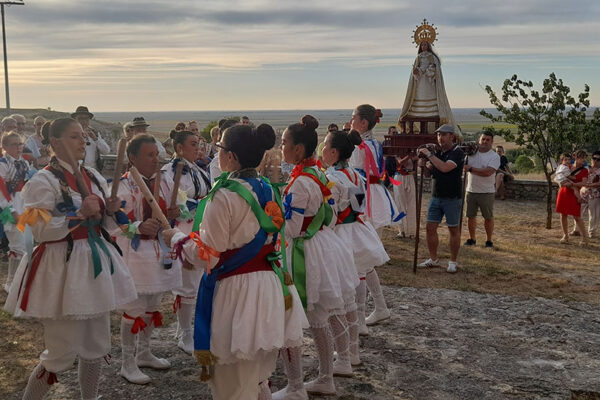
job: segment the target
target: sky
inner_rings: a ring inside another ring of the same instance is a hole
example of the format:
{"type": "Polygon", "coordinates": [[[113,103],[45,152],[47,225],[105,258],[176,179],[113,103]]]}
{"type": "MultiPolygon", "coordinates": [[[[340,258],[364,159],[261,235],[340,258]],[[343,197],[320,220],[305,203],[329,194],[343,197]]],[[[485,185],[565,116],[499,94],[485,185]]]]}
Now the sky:
{"type": "MultiPolygon", "coordinates": [[[[539,86],[552,71],[575,93],[581,92],[587,82],[591,87],[591,103],[600,106],[600,0],[530,0],[422,0],[418,2],[399,0],[220,0],[139,1],[133,0],[28,0],[25,5],[6,7],[6,20],[11,104],[12,108],[48,108],[67,112],[82,103],[97,111],[251,110],[304,109],[344,109],[368,102],[380,108],[400,108],[403,103],[411,67],[417,52],[412,39],[413,31],[425,17],[438,28],[437,51],[441,59],[447,94],[452,107],[490,107],[484,87],[490,85],[499,91],[504,80],[515,74],[539,86]]],[[[4,107],[4,96],[0,96],[0,106],[4,107]]]]}

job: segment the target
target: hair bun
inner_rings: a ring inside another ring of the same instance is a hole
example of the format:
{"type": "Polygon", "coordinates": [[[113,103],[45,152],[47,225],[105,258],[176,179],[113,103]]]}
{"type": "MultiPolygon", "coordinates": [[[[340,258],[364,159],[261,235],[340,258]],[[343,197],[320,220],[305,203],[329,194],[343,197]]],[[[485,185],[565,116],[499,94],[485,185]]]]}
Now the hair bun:
{"type": "Polygon", "coordinates": [[[253,132],[256,138],[259,145],[262,149],[267,150],[271,149],[274,145],[276,140],[276,135],[274,130],[271,125],[267,124],[260,124],[253,132]]]}
{"type": "Polygon", "coordinates": [[[356,146],[361,144],[362,143],[362,139],[359,132],[357,130],[353,129],[347,134],[348,138],[352,144],[356,146]]]}
{"type": "Polygon", "coordinates": [[[170,134],[169,135],[170,138],[174,140],[178,134],[178,131],[174,130],[171,130],[170,134]]]}
{"type": "Polygon", "coordinates": [[[310,131],[314,131],[318,128],[319,124],[319,123],[316,118],[311,115],[304,115],[301,119],[301,123],[305,128],[305,129],[310,131]]]}
{"type": "Polygon", "coordinates": [[[49,137],[50,128],[52,121],[46,121],[42,127],[41,132],[43,138],[42,140],[42,144],[44,145],[48,145],[50,144],[49,137]]]}

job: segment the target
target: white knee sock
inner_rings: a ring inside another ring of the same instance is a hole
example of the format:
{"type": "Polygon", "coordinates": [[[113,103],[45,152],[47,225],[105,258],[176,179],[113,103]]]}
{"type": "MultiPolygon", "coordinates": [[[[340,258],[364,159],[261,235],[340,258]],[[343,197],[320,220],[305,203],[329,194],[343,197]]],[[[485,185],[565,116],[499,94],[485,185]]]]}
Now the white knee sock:
{"type": "Polygon", "coordinates": [[[57,383],[56,374],[48,372],[40,362],[32,372],[30,376],[22,400],[41,400],[49,390],[52,384],[57,383]]]}
{"type": "Polygon", "coordinates": [[[101,370],[101,364],[102,358],[98,358],[90,360],[82,359],[80,356],[78,364],[78,375],[81,393],[81,398],[84,400],[96,400],[98,395],[99,382],[101,370]]]}
{"type": "Polygon", "coordinates": [[[366,284],[374,300],[375,310],[380,311],[387,310],[387,306],[383,295],[380,283],[377,272],[373,269],[367,273],[366,278],[366,284]]]}

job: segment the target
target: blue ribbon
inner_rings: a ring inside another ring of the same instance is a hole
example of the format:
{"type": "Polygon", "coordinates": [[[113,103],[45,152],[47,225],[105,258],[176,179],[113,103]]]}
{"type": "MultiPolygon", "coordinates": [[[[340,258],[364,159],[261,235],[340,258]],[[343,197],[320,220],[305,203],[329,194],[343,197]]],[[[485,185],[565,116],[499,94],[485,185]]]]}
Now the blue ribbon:
{"type": "Polygon", "coordinates": [[[288,193],[285,197],[283,201],[284,211],[284,217],[287,221],[288,220],[292,218],[292,213],[295,212],[304,215],[305,209],[300,208],[292,206],[292,193],[288,193]]]}

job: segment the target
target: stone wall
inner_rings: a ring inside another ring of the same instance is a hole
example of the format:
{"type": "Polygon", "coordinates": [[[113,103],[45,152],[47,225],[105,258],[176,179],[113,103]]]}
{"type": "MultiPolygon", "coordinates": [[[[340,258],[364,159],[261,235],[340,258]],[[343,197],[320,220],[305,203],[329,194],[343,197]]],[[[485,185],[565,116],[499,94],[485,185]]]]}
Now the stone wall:
{"type": "MultiPolygon", "coordinates": [[[[544,181],[522,180],[515,180],[505,184],[505,197],[508,199],[522,200],[539,201],[545,201],[547,192],[547,183],[544,181]]],[[[423,185],[423,191],[429,193],[431,190],[431,178],[425,178],[423,185]]],[[[553,182],[553,200],[555,200],[557,195],[558,185],[553,182]]]]}

